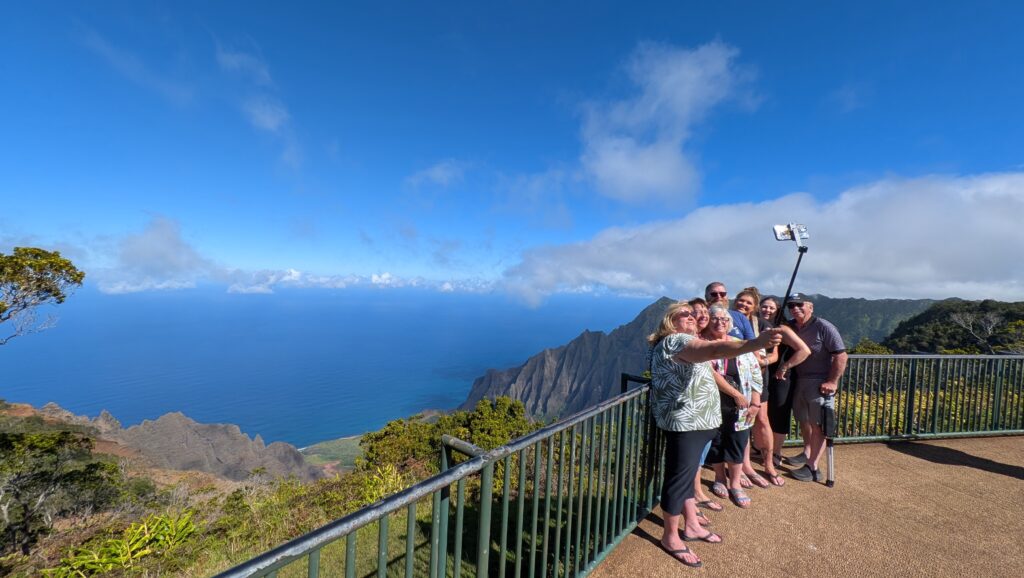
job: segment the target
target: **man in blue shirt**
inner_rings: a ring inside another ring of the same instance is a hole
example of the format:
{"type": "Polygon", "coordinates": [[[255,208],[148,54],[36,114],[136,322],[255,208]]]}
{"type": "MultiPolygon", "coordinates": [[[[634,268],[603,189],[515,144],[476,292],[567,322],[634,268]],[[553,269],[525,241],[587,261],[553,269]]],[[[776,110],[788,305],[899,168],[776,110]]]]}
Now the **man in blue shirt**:
{"type": "Polygon", "coordinates": [[[741,339],[750,340],[755,339],[754,332],[749,320],[741,313],[729,308],[729,304],[728,293],[724,284],[716,281],[709,284],[705,290],[705,298],[709,307],[714,304],[720,304],[728,310],[733,320],[733,327],[728,334],[741,339]]]}

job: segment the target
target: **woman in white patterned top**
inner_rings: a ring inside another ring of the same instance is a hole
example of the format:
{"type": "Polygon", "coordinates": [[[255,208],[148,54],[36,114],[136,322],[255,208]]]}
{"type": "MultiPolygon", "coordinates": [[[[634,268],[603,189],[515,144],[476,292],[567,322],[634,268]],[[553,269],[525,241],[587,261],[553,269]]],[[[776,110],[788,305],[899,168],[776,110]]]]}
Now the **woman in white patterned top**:
{"type": "MultiPolygon", "coordinates": [[[[727,381],[719,385],[722,401],[721,408],[722,422],[719,429],[719,436],[713,445],[708,460],[714,466],[715,478],[711,491],[720,497],[728,496],[739,507],[748,508],[751,500],[742,487],[742,479],[745,474],[768,485],[752,468],[744,472],[745,457],[750,435],[750,428],[760,407],[760,394],[763,388],[763,383],[759,360],[755,354],[747,353],[732,359],[716,359],[711,362],[713,369],[727,381]],[[728,478],[725,474],[728,466],[728,478]]],[[[732,317],[725,307],[716,304],[709,309],[710,323],[702,336],[713,342],[727,342],[735,340],[729,334],[732,324],[732,317]]]]}
{"type": "Polygon", "coordinates": [[[665,469],[661,504],[665,515],[664,531],[660,544],[668,553],[687,566],[699,567],[702,561],[684,545],[683,540],[701,540],[713,543],[721,542],[721,537],[702,528],[699,523],[694,495],[694,480],[701,451],[721,423],[721,416],[718,390],[709,361],[713,359],[730,358],[759,349],[773,346],[779,342],[777,331],[769,330],[753,341],[704,341],[694,336],[696,328],[692,307],[683,301],[669,306],[657,330],[647,338],[653,348],[651,363],[651,407],[655,421],[666,437],[665,469]],[[681,537],[679,530],[680,514],[685,514],[685,523],[681,537]]]}

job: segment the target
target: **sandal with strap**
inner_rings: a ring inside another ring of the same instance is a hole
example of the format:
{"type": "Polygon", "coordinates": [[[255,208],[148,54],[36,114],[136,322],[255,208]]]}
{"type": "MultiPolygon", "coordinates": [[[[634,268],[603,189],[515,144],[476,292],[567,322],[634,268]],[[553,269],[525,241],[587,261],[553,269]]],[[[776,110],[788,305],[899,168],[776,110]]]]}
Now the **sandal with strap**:
{"type": "Polygon", "coordinates": [[[770,486],[769,482],[764,478],[758,474],[749,475],[749,479],[752,483],[760,488],[769,488],[770,486]]]}
{"type": "Polygon", "coordinates": [[[696,562],[687,562],[682,556],[692,553],[689,548],[685,547],[681,549],[670,549],[663,544],[660,545],[662,549],[676,560],[689,567],[696,568],[700,568],[703,562],[698,559],[696,562]]]}
{"type": "Polygon", "coordinates": [[[783,477],[777,473],[775,474],[768,474],[768,479],[771,483],[773,485],[777,487],[781,487],[785,485],[785,481],[783,477]]]}
{"type": "Polygon", "coordinates": [[[751,488],[753,485],[749,478],[744,474],[740,474],[739,482],[742,488],[747,489],[751,488]]]}
{"type": "Polygon", "coordinates": [[[727,487],[723,483],[719,482],[715,482],[710,486],[710,491],[716,496],[723,499],[727,498],[729,494],[727,487]]]}
{"type": "Polygon", "coordinates": [[[724,507],[719,503],[712,500],[705,500],[696,502],[697,507],[707,509],[714,512],[720,512],[724,510],[724,507]]]}
{"type": "Polygon", "coordinates": [[[751,500],[743,489],[734,489],[730,488],[728,491],[732,502],[737,506],[741,508],[749,508],[751,504],[751,500]]]}
{"type": "Polygon", "coordinates": [[[701,541],[712,544],[718,544],[723,542],[722,537],[716,533],[709,531],[702,536],[688,536],[683,530],[682,535],[683,540],[688,542],[695,541],[701,541]]]}

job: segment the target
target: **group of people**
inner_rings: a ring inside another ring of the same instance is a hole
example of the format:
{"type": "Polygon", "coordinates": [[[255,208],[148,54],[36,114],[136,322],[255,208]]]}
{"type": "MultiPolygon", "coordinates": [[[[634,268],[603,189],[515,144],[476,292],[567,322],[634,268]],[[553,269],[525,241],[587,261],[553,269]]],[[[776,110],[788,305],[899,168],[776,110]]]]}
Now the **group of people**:
{"type": "Polygon", "coordinates": [[[845,345],[836,327],[813,314],[813,302],[803,293],[792,294],[783,304],[793,319],[777,324],[780,305],[774,298],[762,296],[755,286],[739,291],[731,301],[724,283],[714,281],[705,288],[705,297],[671,303],[656,330],[648,337],[653,417],[665,436],[665,468],[661,504],[664,514],[664,532],[660,544],[672,556],[687,566],[698,567],[703,564],[684,542],[722,543],[722,536],[707,529],[708,517],[702,510],[721,511],[726,507],[706,494],[701,482],[700,465],[710,465],[715,473],[709,492],[744,509],[753,504],[746,490],[754,485],[764,488],[784,486],[785,480],[777,469],[784,463],[795,468],[788,473],[798,481],[819,481],[818,460],[825,447],[824,415],[834,408],[834,396],[846,365],[845,345]],[[789,431],[791,415],[799,421],[805,446],[802,453],[786,458],[781,455],[782,444],[789,431]],[[763,477],[753,468],[752,449],[763,464],[763,477]]]}

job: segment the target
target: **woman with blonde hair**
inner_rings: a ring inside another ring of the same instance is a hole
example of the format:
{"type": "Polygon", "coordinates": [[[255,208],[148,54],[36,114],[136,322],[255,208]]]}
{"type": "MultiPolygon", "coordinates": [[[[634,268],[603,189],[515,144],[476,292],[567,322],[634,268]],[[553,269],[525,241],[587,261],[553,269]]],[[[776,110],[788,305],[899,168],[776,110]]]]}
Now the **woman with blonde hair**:
{"type": "MultiPolygon", "coordinates": [[[[782,487],[785,483],[776,468],[774,457],[775,436],[770,420],[770,399],[775,388],[773,383],[780,378],[769,371],[769,367],[779,360],[779,347],[763,352],[761,359],[761,368],[764,384],[760,399],[761,403],[756,415],[756,420],[752,430],[753,444],[759,451],[768,480],[754,473],[751,463],[749,445],[745,455],[744,469],[751,483],[763,488],[773,485],[782,487]]],[[[756,287],[749,287],[738,293],[732,307],[749,318],[756,334],[775,325],[760,315],[761,294],[756,287]]],[[[791,352],[788,356],[788,366],[793,367],[798,365],[810,355],[810,349],[789,327],[781,326],[782,340],[791,352]]],[[[769,302],[771,297],[764,301],[769,302]]]]}
{"type": "Polygon", "coordinates": [[[683,564],[692,567],[702,566],[700,559],[686,547],[683,541],[700,540],[711,543],[721,543],[722,537],[710,531],[704,531],[699,522],[693,487],[700,454],[706,442],[712,438],[722,421],[718,389],[709,360],[727,359],[779,343],[778,331],[765,331],[756,341],[706,341],[695,337],[696,325],[692,307],[687,303],[678,302],[669,306],[658,328],[647,340],[653,348],[651,359],[651,408],[656,424],[664,433],[666,441],[664,478],[661,504],[664,514],[664,531],[660,542],[663,549],[683,564]],[[682,515],[684,523],[680,536],[680,519],[682,515]]]}

